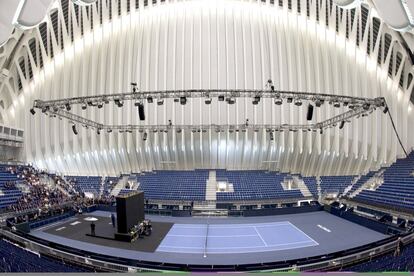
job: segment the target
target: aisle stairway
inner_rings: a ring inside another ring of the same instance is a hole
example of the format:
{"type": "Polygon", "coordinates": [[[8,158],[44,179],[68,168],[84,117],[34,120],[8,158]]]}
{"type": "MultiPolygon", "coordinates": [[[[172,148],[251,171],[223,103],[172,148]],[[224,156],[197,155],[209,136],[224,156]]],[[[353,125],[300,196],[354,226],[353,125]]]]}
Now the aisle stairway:
{"type": "Polygon", "coordinates": [[[217,197],[216,192],[217,186],[216,171],[209,171],[209,177],[207,181],[206,182],[206,193],[205,200],[208,201],[216,201],[217,197]]]}

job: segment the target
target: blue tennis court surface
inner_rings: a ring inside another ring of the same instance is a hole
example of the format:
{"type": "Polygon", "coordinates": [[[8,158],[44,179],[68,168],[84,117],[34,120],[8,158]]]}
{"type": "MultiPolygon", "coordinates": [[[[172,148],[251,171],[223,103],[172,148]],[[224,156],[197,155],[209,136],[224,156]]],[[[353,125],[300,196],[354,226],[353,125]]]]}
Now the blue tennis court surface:
{"type": "Polygon", "coordinates": [[[282,222],[247,224],[174,224],[157,249],[158,252],[187,253],[207,253],[212,254],[235,253],[248,253],[284,250],[314,246],[319,244],[287,220],[282,222]]]}

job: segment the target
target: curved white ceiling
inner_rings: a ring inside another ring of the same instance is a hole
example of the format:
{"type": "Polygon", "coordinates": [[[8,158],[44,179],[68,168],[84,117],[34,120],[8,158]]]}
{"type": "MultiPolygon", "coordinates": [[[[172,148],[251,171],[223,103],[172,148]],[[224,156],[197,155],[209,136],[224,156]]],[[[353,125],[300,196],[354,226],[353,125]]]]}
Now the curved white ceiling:
{"type": "MultiPolygon", "coordinates": [[[[14,27],[23,30],[35,27],[43,21],[48,11],[54,5],[55,0],[7,0],[0,0],[0,47],[4,45],[9,39],[14,27]]],[[[88,5],[93,3],[97,0],[71,0],[80,5],[88,5]]]]}
{"type": "MultiPolygon", "coordinates": [[[[399,31],[407,31],[412,29],[414,25],[414,20],[412,17],[414,10],[414,1],[410,0],[372,0],[379,15],[392,29],[399,31]]],[[[362,0],[333,0],[336,4],[344,8],[353,8],[360,4],[361,4],[362,0]]]]}

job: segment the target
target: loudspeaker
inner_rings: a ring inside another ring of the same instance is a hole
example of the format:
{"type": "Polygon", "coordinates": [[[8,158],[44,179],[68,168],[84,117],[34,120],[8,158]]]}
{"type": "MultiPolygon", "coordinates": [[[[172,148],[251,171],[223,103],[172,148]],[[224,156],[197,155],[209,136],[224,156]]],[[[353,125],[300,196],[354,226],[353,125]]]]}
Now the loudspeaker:
{"type": "Polygon", "coordinates": [[[312,120],[313,116],[313,109],[314,109],[313,105],[309,104],[308,107],[307,116],[307,120],[310,121],[312,120]]]}
{"type": "Polygon", "coordinates": [[[142,121],[146,120],[145,119],[144,105],[143,104],[139,104],[138,107],[138,111],[140,120],[142,121]]]}
{"type": "Polygon", "coordinates": [[[76,125],[72,125],[72,129],[74,134],[77,135],[78,133],[76,127],[76,125]]]}

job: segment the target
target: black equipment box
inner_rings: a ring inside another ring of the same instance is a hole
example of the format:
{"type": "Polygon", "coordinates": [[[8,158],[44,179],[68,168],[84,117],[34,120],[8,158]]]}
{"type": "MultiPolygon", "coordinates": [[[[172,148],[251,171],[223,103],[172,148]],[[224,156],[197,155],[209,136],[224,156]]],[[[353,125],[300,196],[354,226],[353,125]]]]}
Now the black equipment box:
{"type": "Polygon", "coordinates": [[[120,234],[127,234],[133,226],[138,224],[145,219],[144,206],[144,191],[135,191],[121,196],[116,197],[117,224],[117,232],[120,234]]]}

